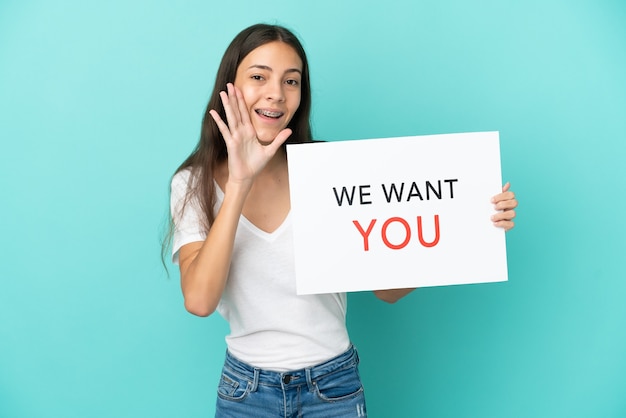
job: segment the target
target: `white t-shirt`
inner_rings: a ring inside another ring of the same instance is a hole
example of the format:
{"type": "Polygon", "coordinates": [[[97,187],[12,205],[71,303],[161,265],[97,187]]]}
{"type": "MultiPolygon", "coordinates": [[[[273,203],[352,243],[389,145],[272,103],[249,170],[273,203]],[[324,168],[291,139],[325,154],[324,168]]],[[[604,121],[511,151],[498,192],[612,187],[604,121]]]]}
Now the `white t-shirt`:
{"type": "MultiPolygon", "coordinates": [[[[217,309],[230,325],[231,333],[225,338],[228,348],[232,355],[256,367],[268,370],[287,371],[311,366],[325,361],[340,354],[349,348],[350,343],[345,323],[347,300],[345,293],[297,296],[296,292],[291,219],[289,214],[281,226],[271,234],[259,229],[242,215],[239,221],[228,280],[217,309]]],[[[181,216],[181,209],[188,186],[190,170],[183,170],[174,176],[171,187],[171,208],[175,226],[173,245],[173,262],[178,263],[178,250],[187,243],[205,240],[206,236],[199,220],[200,209],[197,199],[190,199],[181,216]]],[[[223,201],[223,192],[216,186],[217,194],[216,211],[223,201]]]]}

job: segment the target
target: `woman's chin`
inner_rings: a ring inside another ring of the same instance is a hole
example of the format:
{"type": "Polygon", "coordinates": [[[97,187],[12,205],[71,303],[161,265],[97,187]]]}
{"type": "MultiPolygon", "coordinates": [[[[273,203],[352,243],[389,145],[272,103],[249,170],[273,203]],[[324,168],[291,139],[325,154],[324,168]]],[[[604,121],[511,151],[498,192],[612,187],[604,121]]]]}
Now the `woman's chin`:
{"type": "Polygon", "coordinates": [[[278,132],[270,131],[272,132],[266,131],[262,132],[257,132],[257,138],[260,144],[265,145],[263,146],[269,145],[273,142],[278,134],[278,132]]]}

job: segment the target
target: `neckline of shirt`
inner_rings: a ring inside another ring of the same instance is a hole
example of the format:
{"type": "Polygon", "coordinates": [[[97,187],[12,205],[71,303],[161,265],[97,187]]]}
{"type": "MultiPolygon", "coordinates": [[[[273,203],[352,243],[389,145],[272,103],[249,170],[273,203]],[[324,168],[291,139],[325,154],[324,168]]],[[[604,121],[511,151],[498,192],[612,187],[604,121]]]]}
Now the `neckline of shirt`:
{"type": "MultiPolygon", "coordinates": [[[[276,239],[290,224],[291,218],[291,208],[285,217],[277,228],[270,232],[266,231],[262,229],[257,226],[243,215],[243,212],[240,216],[240,222],[248,228],[252,232],[256,235],[268,241],[272,241],[276,239]]],[[[224,197],[224,193],[218,183],[214,180],[219,205],[223,202],[224,197]]]]}

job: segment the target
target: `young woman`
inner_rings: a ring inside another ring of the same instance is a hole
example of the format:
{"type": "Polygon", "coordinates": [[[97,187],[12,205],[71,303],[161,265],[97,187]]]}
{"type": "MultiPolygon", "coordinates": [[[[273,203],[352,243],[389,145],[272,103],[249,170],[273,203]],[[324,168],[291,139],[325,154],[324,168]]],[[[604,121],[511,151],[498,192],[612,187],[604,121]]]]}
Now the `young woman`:
{"type": "MultiPolygon", "coordinates": [[[[358,356],[349,339],[345,324],[346,294],[334,294],[297,296],[295,289],[287,159],[284,142],[311,142],[309,119],[311,104],[307,57],[298,39],[284,27],[259,24],[247,28],[236,36],[224,54],[203,122],[200,143],[172,177],[171,204],[173,224],[173,259],[179,266],[186,310],[196,315],[207,316],[216,310],[230,323],[231,333],[226,338],[228,350],[218,390],[216,417],[366,417],[363,389],[358,372],[358,356]]],[[[493,200],[497,212],[492,218],[496,226],[512,229],[517,202],[507,186],[493,200]]],[[[380,299],[393,303],[413,289],[394,289],[374,292],[380,299]]]]}

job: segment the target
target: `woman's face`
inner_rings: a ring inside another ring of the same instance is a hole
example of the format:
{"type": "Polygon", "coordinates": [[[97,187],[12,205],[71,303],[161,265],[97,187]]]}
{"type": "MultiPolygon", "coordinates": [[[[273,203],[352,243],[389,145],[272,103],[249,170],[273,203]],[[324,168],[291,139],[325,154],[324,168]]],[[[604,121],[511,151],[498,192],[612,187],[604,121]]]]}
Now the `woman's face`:
{"type": "Polygon", "coordinates": [[[242,61],[237,69],[234,85],[241,90],[253,125],[256,130],[259,141],[264,144],[271,143],[279,132],[286,127],[299,107],[301,96],[302,62],[295,50],[287,44],[279,41],[274,41],[258,47],[249,53],[242,61]]]}

